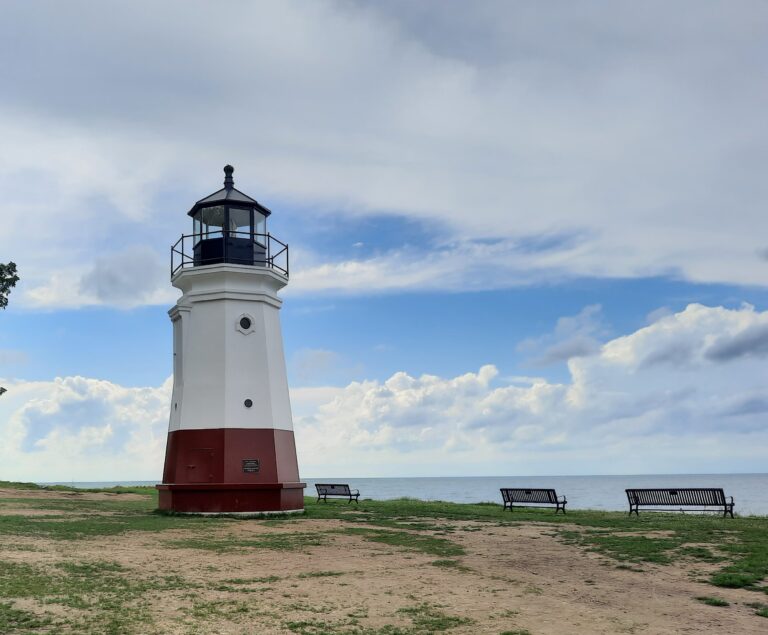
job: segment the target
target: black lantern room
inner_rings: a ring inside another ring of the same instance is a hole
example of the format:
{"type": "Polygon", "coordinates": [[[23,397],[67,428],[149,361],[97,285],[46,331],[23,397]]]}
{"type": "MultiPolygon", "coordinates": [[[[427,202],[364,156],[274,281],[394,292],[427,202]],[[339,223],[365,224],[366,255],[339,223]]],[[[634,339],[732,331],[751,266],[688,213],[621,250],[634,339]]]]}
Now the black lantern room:
{"type": "Polygon", "coordinates": [[[225,168],[224,188],[198,201],[187,214],[193,218],[193,257],[195,266],[223,263],[249,265],[266,264],[269,238],[266,226],[266,219],[272,212],[252,198],[234,188],[233,172],[234,168],[228,164],[225,168]]]}
{"type": "Polygon", "coordinates": [[[233,174],[234,169],[230,164],[224,167],[224,188],[198,201],[187,214],[193,218],[193,233],[182,236],[171,249],[171,276],[186,268],[227,263],[241,265],[267,267],[284,276],[288,277],[288,246],[267,232],[266,222],[271,211],[254,199],[234,188],[233,174]]]}

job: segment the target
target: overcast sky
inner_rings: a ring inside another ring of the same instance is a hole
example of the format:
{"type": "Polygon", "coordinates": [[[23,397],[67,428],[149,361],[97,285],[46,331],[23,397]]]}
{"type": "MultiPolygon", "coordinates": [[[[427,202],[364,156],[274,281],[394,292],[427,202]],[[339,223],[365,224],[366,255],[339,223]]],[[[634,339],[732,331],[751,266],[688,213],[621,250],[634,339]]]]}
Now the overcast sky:
{"type": "Polygon", "coordinates": [[[0,262],[16,261],[22,278],[0,318],[0,383],[10,390],[0,400],[0,478],[43,480],[155,479],[161,476],[171,372],[170,323],[165,313],[178,296],[169,281],[169,246],[191,228],[185,213],[195,201],[221,187],[223,164],[234,164],[236,186],[273,210],[269,230],[291,246],[291,275],[282,315],[302,476],[361,476],[763,471],[768,443],[768,72],[768,5],[763,2],[400,2],[4,2],[0,35],[0,262]]]}

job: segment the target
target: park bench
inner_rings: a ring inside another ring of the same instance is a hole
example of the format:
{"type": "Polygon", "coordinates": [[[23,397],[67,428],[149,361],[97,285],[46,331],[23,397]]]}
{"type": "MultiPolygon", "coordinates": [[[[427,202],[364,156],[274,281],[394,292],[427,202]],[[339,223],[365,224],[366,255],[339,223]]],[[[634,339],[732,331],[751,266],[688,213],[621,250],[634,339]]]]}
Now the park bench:
{"type": "Polygon", "coordinates": [[[691,511],[714,512],[722,511],[725,518],[728,514],[733,518],[734,501],[732,497],[726,497],[722,488],[685,488],[681,489],[626,489],[630,508],[629,513],[635,512],[639,517],[639,510],[641,506],[651,511],[666,511],[670,508],[676,508],[680,511],[685,511],[684,508],[695,508],[691,511]]]}
{"type": "Polygon", "coordinates": [[[335,497],[348,497],[348,501],[350,504],[353,500],[358,504],[359,490],[350,490],[349,484],[316,484],[316,486],[318,497],[317,502],[320,502],[321,498],[326,503],[328,496],[335,497]]]}
{"type": "Polygon", "coordinates": [[[503,511],[509,508],[511,512],[514,505],[523,505],[529,507],[537,507],[556,506],[555,514],[561,510],[566,513],[565,507],[567,502],[565,496],[558,497],[554,489],[532,489],[502,488],[500,489],[504,503],[503,511]]]}

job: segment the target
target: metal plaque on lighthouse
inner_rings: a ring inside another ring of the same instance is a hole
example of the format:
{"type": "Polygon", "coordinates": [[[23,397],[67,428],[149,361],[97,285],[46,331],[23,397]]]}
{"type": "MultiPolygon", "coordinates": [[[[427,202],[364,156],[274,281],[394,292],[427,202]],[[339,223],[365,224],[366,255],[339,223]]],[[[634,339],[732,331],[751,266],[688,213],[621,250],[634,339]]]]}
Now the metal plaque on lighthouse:
{"type": "Polygon", "coordinates": [[[224,188],[198,201],[189,212],[194,230],[172,246],[171,283],[183,293],[169,314],[173,324],[174,379],[163,480],[159,486],[159,509],[187,513],[283,513],[303,510],[304,483],[300,483],[279,316],[282,301],[277,294],[288,282],[288,246],[266,231],[270,210],[234,187],[232,166],[225,166],[224,188]]]}

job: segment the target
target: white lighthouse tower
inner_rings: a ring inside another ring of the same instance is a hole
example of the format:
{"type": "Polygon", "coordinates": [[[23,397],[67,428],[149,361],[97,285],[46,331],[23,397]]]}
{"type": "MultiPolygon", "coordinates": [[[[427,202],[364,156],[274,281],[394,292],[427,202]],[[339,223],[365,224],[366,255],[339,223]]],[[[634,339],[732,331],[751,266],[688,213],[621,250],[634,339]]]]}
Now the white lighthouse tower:
{"type": "Polygon", "coordinates": [[[299,478],[279,315],[282,301],[276,293],[288,283],[288,247],[268,233],[266,225],[270,210],[234,188],[233,167],[225,166],[224,188],[197,202],[188,213],[193,219],[193,234],[182,236],[172,249],[171,283],[184,293],[169,312],[173,325],[174,382],[163,481],[159,486],[159,509],[191,513],[252,513],[301,511],[304,485],[299,478]]]}

